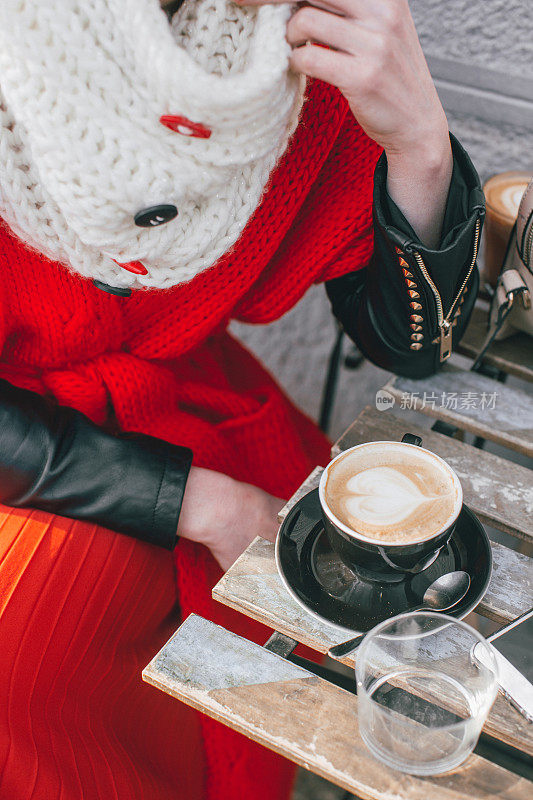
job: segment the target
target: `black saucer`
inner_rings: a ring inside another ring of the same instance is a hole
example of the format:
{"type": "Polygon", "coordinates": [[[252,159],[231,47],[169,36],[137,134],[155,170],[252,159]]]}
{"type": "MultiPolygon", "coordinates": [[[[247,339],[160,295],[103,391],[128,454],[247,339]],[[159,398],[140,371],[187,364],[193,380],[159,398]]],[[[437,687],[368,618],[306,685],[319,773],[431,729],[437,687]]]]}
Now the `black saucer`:
{"type": "Polygon", "coordinates": [[[364,580],[346,566],[331,549],[322,524],[318,490],[316,488],[300,500],[291,510],[281,526],[276,543],[276,559],[281,578],[287,589],[297,602],[318,619],[351,632],[365,632],[383,620],[421,604],[424,593],[428,586],[443,574],[461,569],[470,575],[471,585],[466,595],[448,614],[460,619],[474,609],[486,591],[492,571],[492,552],[488,537],[482,525],[470,509],[464,505],[458,520],[454,534],[433,563],[417,575],[408,575],[400,582],[388,584],[364,580]]]}

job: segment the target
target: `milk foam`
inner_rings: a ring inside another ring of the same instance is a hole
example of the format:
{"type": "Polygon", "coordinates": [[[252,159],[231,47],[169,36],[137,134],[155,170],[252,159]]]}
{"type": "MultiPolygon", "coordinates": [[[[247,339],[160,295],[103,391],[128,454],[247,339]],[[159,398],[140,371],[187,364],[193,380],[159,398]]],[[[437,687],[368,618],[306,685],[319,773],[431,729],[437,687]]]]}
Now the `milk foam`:
{"type": "Polygon", "coordinates": [[[517,216],[524,189],[522,183],[518,186],[514,186],[508,187],[501,193],[500,200],[502,204],[513,217],[517,216]]]}
{"type": "Polygon", "coordinates": [[[408,517],[423,504],[438,499],[435,495],[425,495],[411,479],[396,469],[385,466],[367,468],[350,478],[346,484],[345,508],[351,516],[365,523],[377,525],[393,525],[398,524],[408,517]]]}
{"type": "Polygon", "coordinates": [[[486,185],[485,188],[487,203],[498,212],[504,215],[510,219],[515,219],[518,213],[519,206],[524,192],[528,184],[528,179],[522,176],[512,176],[502,175],[493,177],[486,185]]]}
{"type": "Polygon", "coordinates": [[[327,506],[341,523],[360,536],[398,543],[421,541],[437,533],[453,520],[462,500],[461,489],[451,469],[437,457],[417,447],[396,443],[368,443],[344,454],[327,469],[324,492],[327,506]]]}

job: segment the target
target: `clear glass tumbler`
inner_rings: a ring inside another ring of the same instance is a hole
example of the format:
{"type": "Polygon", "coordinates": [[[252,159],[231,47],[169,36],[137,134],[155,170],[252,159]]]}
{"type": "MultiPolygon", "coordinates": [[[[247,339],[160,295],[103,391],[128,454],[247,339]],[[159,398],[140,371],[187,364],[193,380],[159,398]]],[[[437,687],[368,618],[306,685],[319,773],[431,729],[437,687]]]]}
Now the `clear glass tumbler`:
{"type": "Polygon", "coordinates": [[[444,773],[460,765],[473,750],[498,690],[497,664],[491,647],[478,632],[466,624],[446,615],[429,612],[412,612],[397,616],[378,625],[368,633],[357,652],[356,667],[359,726],[361,737],[374,756],[395,769],[415,775],[431,775],[444,773]],[[483,664],[473,657],[474,646],[479,643],[484,651],[483,664]]]}

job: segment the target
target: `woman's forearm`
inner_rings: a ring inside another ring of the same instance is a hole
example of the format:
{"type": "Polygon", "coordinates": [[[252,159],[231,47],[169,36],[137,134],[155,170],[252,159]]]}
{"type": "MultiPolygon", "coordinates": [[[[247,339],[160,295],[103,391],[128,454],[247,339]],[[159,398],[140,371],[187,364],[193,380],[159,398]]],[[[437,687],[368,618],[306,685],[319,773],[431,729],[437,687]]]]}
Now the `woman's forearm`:
{"type": "Polygon", "coordinates": [[[411,152],[399,154],[387,152],[388,171],[387,182],[388,194],[409,222],[422,243],[430,249],[439,249],[442,228],[453,167],[453,159],[447,128],[444,135],[433,142],[425,142],[411,152]]]}

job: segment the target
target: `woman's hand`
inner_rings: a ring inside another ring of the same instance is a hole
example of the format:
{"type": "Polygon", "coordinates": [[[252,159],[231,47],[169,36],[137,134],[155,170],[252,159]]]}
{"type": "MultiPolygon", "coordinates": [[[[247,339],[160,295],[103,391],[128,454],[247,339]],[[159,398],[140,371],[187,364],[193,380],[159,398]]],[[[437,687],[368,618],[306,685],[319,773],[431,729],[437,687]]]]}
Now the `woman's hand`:
{"type": "MultiPolygon", "coordinates": [[[[325,81],[337,87],[345,97],[352,111],[367,134],[386,150],[389,169],[388,190],[421,238],[432,246],[438,241],[452,169],[452,161],[447,122],[420,45],[407,0],[313,0],[295,12],[288,24],[287,39],[293,47],[291,65],[294,70],[325,81]]],[[[278,4],[284,0],[234,0],[240,5],[278,4]]]]}
{"type": "MultiPolygon", "coordinates": [[[[290,63],[294,70],[325,81],[339,88],[366,133],[386,150],[387,155],[407,153],[419,148],[421,143],[434,144],[436,150],[447,133],[446,120],[421,49],[407,0],[313,0],[295,12],[288,24],[287,39],[294,49],[290,63]],[[327,45],[329,49],[317,47],[315,43],[327,45]]],[[[265,5],[267,0],[237,0],[239,5],[265,5]]],[[[268,0],[276,5],[282,0],[268,0]]]]}
{"type": "Polygon", "coordinates": [[[224,571],[227,570],[257,535],[274,542],[278,529],[277,514],[284,502],[249,484],[238,482],[221,473],[193,466],[190,472],[185,491],[178,527],[179,535],[207,546],[224,571]]]}

